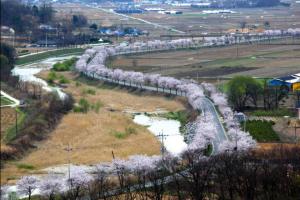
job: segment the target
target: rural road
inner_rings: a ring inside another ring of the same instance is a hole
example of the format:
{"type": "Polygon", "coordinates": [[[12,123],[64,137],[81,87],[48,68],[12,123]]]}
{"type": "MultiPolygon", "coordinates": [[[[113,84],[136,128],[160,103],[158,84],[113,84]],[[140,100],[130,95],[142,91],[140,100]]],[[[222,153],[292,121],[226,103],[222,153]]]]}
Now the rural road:
{"type": "MultiPolygon", "coordinates": [[[[186,33],[185,32],[172,28],[168,26],[166,26],[159,24],[155,23],[142,19],[138,18],[123,14],[114,12],[115,11],[111,11],[103,8],[97,7],[96,9],[112,14],[114,14],[125,18],[129,18],[137,21],[143,22],[143,23],[151,25],[155,27],[155,28],[160,27],[158,28],[166,29],[166,30],[182,34],[186,33]]],[[[96,7],[88,6],[91,8],[95,8],[96,7]]]]}

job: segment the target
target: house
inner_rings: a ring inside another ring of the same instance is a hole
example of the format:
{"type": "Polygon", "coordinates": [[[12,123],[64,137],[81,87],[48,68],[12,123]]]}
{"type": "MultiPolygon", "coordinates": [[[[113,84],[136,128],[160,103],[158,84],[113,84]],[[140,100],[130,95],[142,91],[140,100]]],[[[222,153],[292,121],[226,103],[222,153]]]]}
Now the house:
{"type": "Polygon", "coordinates": [[[295,74],[282,77],[271,79],[273,80],[268,81],[268,85],[271,86],[275,86],[279,87],[288,91],[293,91],[300,90],[300,73],[295,74]]]}

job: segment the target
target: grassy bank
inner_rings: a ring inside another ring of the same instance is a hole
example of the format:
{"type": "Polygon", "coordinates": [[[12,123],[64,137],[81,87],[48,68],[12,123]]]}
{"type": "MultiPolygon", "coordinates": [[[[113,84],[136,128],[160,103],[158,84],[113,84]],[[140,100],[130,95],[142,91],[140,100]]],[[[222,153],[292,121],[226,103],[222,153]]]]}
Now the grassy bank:
{"type": "Polygon", "coordinates": [[[7,143],[11,141],[16,138],[16,137],[18,133],[16,129],[16,125],[17,125],[19,131],[21,129],[24,122],[26,118],[26,113],[21,110],[18,108],[16,108],[17,116],[17,124],[15,124],[10,127],[6,132],[4,137],[4,141],[7,143]]]}
{"type": "Polygon", "coordinates": [[[3,96],[1,96],[1,106],[9,105],[13,103],[12,101],[7,98],[3,96]]]}
{"type": "Polygon", "coordinates": [[[81,54],[83,53],[85,49],[81,48],[72,48],[70,49],[61,49],[45,52],[37,54],[31,55],[25,57],[19,58],[16,61],[16,65],[22,65],[27,64],[41,60],[51,57],[67,55],[72,55],[81,54]]]}
{"type": "Polygon", "coordinates": [[[281,109],[267,110],[256,110],[252,112],[249,113],[253,116],[261,117],[260,116],[276,117],[291,116],[295,116],[295,112],[294,114],[291,110],[284,108],[279,108],[281,109]]]}
{"type": "Polygon", "coordinates": [[[183,130],[185,126],[188,122],[189,116],[188,112],[186,110],[182,110],[180,111],[169,112],[167,113],[162,115],[162,117],[169,119],[175,120],[179,121],[181,126],[180,127],[180,132],[182,133],[185,131],[183,130]]]}
{"type": "Polygon", "coordinates": [[[273,129],[274,122],[270,121],[260,120],[248,120],[246,124],[246,131],[248,131],[254,139],[258,141],[259,142],[276,142],[280,141],[279,137],[275,131],[273,129]]]}
{"type": "Polygon", "coordinates": [[[57,62],[57,63],[53,65],[53,70],[56,71],[68,71],[72,69],[73,69],[75,64],[78,59],[75,57],[72,58],[67,60],[66,60],[62,62],[57,62]]]}

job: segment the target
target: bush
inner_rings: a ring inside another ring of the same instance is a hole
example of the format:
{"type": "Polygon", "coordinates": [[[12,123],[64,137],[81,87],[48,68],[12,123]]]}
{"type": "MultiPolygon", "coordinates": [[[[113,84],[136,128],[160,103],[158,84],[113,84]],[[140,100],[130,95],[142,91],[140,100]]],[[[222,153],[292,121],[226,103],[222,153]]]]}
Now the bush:
{"type": "Polygon", "coordinates": [[[132,127],[127,127],[125,130],[126,135],[136,134],[136,130],[132,127]]]}
{"type": "Polygon", "coordinates": [[[76,106],[73,108],[73,112],[80,113],[78,112],[83,112],[82,108],[78,106],[76,106]]]}
{"type": "Polygon", "coordinates": [[[185,111],[179,111],[175,112],[169,112],[165,115],[164,116],[165,118],[170,119],[176,120],[180,122],[182,124],[180,125],[185,125],[188,121],[188,113],[185,111]]]}
{"type": "Polygon", "coordinates": [[[61,62],[59,62],[53,65],[53,70],[56,71],[69,71],[74,65],[77,60],[77,58],[73,57],[75,58],[72,58],[68,60],[61,62]]]}
{"type": "Polygon", "coordinates": [[[126,133],[118,131],[113,131],[113,135],[117,138],[119,139],[123,139],[127,136],[126,133]]]}
{"type": "Polygon", "coordinates": [[[93,89],[89,88],[82,91],[83,94],[88,94],[95,95],[96,93],[97,92],[93,89]]]}
{"type": "Polygon", "coordinates": [[[125,130],[125,132],[117,131],[112,131],[112,133],[115,137],[119,139],[123,139],[133,134],[136,134],[137,133],[135,128],[131,127],[127,127],[125,130]]]}
{"type": "Polygon", "coordinates": [[[48,75],[47,79],[48,83],[53,84],[56,79],[57,79],[57,75],[54,71],[50,71],[50,73],[48,75]]]}
{"type": "Polygon", "coordinates": [[[93,108],[95,112],[98,113],[99,113],[100,108],[104,105],[102,103],[98,101],[96,104],[92,105],[92,110],[93,108]]]}
{"type": "Polygon", "coordinates": [[[246,122],[246,131],[248,131],[253,137],[255,139],[259,142],[276,142],[280,141],[280,139],[276,132],[274,131],[272,127],[274,124],[275,123],[271,121],[261,120],[250,120],[246,122]]]}
{"type": "Polygon", "coordinates": [[[53,65],[53,70],[56,71],[68,71],[69,70],[68,66],[67,66],[64,64],[60,62],[57,63],[53,65]]]}
{"type": "Polygon", "coordinates": [[[80,84],[77,80],[75,84],[77,88],[78,87],[81,86],[81,82],[80,84]]]}
{"type": "Polygon", "coordinates": [[[90,108],[90,104],[89,103],[86,99],[82,98],[79,100],[79,105],[82,109],[82,112],[87,113],[88,112],[90,108]]]}
{"type": "Polygon", "coordinates": [[[62,75],[59,77],[59,83],[61,84],[65,84],[71,82],[69,80],[62,75]]]}
{"type": "Polygon", "coordinates": [[[185,126],[188,122],[189,115],[187,111],[183,110],[181,111],[173,112],[169,112],[163,115],[162,117],[164,117],[168,119],[176,120],[180,122],[180,132],[182,133],[184,132],[184,128],[185,126]]]}
{"type": "Polygon", "coordinates": [[[78,105],[73,108],[73,111],[76,112],[81,112],[86,113],[90,110],[93,110],[98,113],[100,109],[103,105],[102,103],[98,101],[96,104],[92,104],[87,101],[87,100],[83,98],[82,97],[79,101],[78,105]]]}
{"type": "Polygon", "coordinates": [[[23,169],[32,170],[36,168],[32,165],[23,163],[20,163],[16,165],[18,169],[23,169]]]}

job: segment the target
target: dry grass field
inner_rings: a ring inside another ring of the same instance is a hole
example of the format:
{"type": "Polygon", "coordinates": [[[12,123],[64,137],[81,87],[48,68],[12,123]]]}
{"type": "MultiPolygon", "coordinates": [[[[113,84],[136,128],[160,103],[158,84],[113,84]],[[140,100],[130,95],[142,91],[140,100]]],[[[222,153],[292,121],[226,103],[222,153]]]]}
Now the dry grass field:
{"type": "Polygon", "coordinates": [[[5,108],[1,108],[0,112],[1,112],[1,132],[0,150],[1,152],[5,151],[9,151],[13,150],[13,148],[9,146],[7,146],[3,140],[5,133],[8,129],[9,128],[15,124],[15,117],[16,117],[15,113],[15,109],[10,107],[3,107],[5,108]]]}
{"type": "Polygon", "coordinates": [[[261,151],[263,152],[267,150],[270,150],[274,148],[289,148],[300,147],[300,144],[296,144],[280,143],[258,143],[259,149],[258,147],[257,151],[261,151]]]}
{"type": "MultiPolygon", "coordinates": [[[[50,133],[47,139],[41,142],[36,143],[37,148],[28,153],[25,157],[17,161],[8,163],[1,171],[1,184],[5,183],[10,179],[14,180],[22,174],[35,173],[44,168],[68,163],[68,154],[65,149],[69,143],[72,147],[71,162],[75,164],[95,164],[100,162],[112,160],[112,150],[116,157],[125,158],[130,155],[137,154],[143,154],[152,155],[160,153],[160,145],[156,137],[148,131],[146,127],[135,124],[132,119],[132,115],[123,111],[130,110],[140,112],[146,112],[159,110],[174,111],[183,110],[185,102],[180,98],[171,99],[161,96],[144,93],[128,93],[128,90],[117,88],[106,88],[110,86],[84,79],[79,80],[76,75],[70,72],[63,72],[64,76],[71,80],[65,91],[72,94],[77,103],[82,96],[91,103],[95,103],[99,102],[102,105],[98,113],[94,109],[86,113],[79,113],[71,112],[64,116],[62,120],[54,131],[50,133]],[[124,133],[126,130],[131,129],[131,133],[122,138],[117,138],[116,133],[124,133]],[[34,169],[30,170],[18,167],[21,164],[32,166],[34,169]],[[87,89],[94,90],[96,94],[86,94],[87,89]]],[[[46,77],[48,72],[43,72],[40,77],[46,77]]]]}
{"type": "Polygon", "coordinates": [[[1,108],[1,140],[6,130],[15,123],[15,117],[16,117],[15,113],[15,109],[10,107],[5,107],[1,108]]]}
{"type": "Polygon", "coordinates": [[[273,77],[285,75],[298,72],[300,71],[300,45],[270,45],[264,44],[259,45],[254,44],[250,45],[244,45],[213,48],[206,48],[195,50],[183,50],[167,52],[152,53],[136,55],[117,56],[114,60],[109,63],[110,67],[128,69],[150,73],[158,73],[178,77],[188,77],[193,78],[200,77],[222,77],[226,76],[229,77],[240,74],[245,74],[260,77],[273,77]]]}

